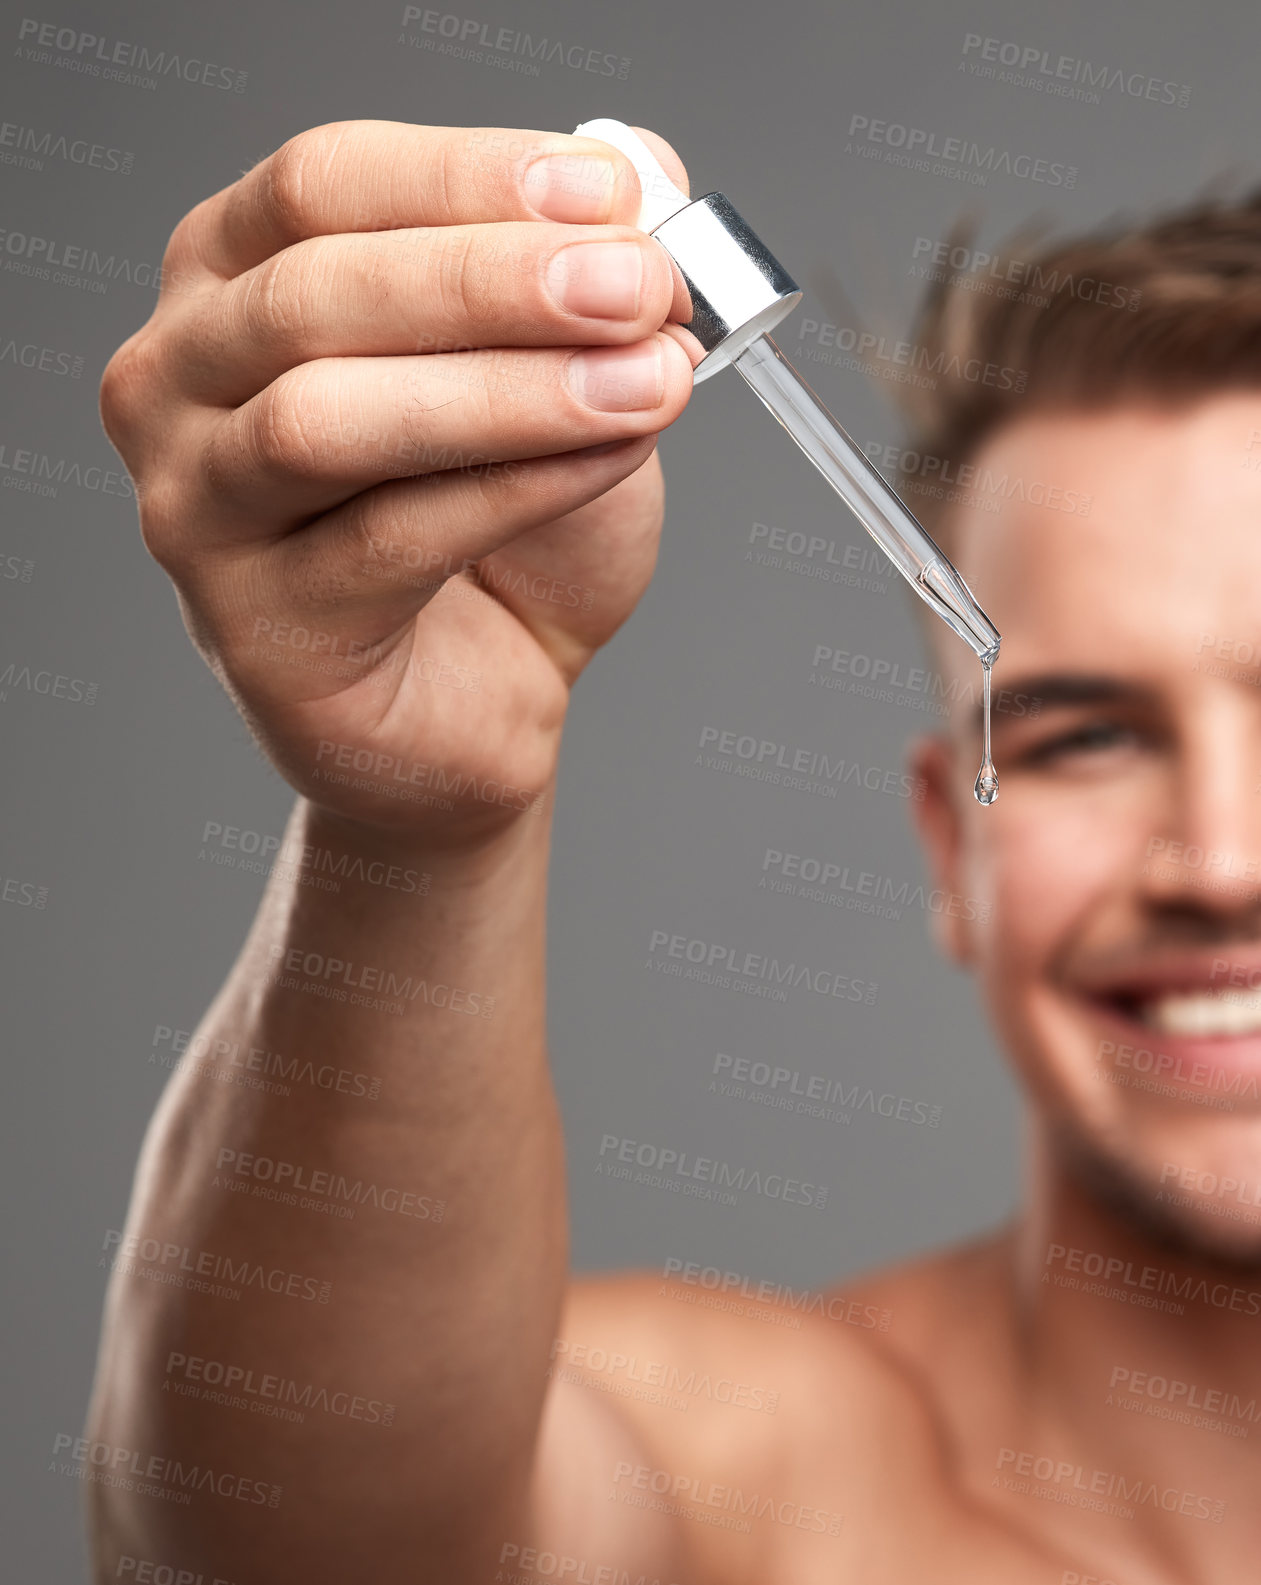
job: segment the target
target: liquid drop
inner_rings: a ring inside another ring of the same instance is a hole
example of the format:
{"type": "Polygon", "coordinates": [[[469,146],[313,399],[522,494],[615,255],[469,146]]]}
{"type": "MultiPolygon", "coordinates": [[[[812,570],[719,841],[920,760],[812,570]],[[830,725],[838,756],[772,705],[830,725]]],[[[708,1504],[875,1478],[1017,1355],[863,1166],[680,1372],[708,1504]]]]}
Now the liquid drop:
{"type": "Polygon", "coordinates": [[[992,660],[983,660],[983,694],[984,746],[983,761],[974,784],[974,795],[978,803],[988,808],[998,797],[999,785],[997,774],[991,756],[991,688],[992,660]]]}

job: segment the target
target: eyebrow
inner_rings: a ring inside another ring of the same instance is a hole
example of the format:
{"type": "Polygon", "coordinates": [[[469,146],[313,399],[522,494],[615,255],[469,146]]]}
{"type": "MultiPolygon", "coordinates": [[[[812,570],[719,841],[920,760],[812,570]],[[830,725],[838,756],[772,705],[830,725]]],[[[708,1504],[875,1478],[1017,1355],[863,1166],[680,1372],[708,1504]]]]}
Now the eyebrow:
{"type": "MultiPolygon", "coordinates": [[[[1005,713],[998,707],[1002,696],[1024,695],[1038,700],[1043,710],[1057,706],[1065,707],[1104,704],[1155,707],[1158,701],[1156,690],[1146,685],[1105,674],[1062,672],[1050,672],[1016,677],[1011,681],[994,679],[994,730],[998,727],[1005,713]]],[[[973,726],[978,733],[984,728],[984,702],[978,702],[973,713],[973,726]]]]}

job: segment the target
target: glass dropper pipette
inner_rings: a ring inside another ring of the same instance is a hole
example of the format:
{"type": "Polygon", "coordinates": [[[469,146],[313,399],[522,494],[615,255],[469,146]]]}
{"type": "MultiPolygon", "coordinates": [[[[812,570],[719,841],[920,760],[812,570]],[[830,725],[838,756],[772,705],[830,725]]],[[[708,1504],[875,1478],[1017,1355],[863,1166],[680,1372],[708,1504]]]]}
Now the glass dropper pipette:
{"type": "Polygon", "coordinates": [[[762,334],[732,360],[736,369],[805,454],[821,472],[892,562],[944,621],[977,652],[983,662],[991,666],[998,653],[1001,637],[959,574],[878,471],[797,372],[769,334],[762,334]]]}
{"type": "Polygon", "coordinates": [[[692,298],[693,317],[686,328],[704,352],[692,376],[697,383],[731,363],[921,597],[979,655],[987,674],[999,652],[1001,637],[961,577],[876,468],[833,417],[773,341],[768,332],[799,304],[803,293],[721,192],[691,200],[676,188],[642,139],[627,124],[607,118],[579,124],[575,133],[612,144],[629,158],[638,172],[642,197],[638,224],[663,245],[680,270],[692,298]]]}

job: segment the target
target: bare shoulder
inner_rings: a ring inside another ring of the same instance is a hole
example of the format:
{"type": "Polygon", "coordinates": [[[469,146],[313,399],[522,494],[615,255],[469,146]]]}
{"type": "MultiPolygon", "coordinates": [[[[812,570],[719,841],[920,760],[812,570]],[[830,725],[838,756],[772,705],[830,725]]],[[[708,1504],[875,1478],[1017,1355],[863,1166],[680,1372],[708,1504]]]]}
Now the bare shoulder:
{"type": "Polygon", "coordinates": [[[864,1273],[831,1290],[833,1296],[865,1311],[874,1308],[883,1319],[874,1340],[892,1366],[920,1380],[922,1394],[931,1398],[938,1414],[950,1413],[949,1383],[953,1377],[964,1378],[970,1395],[974,1389],[972,1361],[984,1361],[979,1374],[992,1383],[1002,1379],[1001,1363],[1010,1345],[1010,1229],[1001,1229],[921,1256],[864,1273]]]}
{"type": "Polygon", "coordinates": [[[981,1242],[868,1274],[832,1288],[809,1290],[683,1269],[668,1276],[634,1273],[577,1280],[570,1290],[554,1349],[552,1380],[572,1397],[601,1400],[629,1436],[600,1478],[610,1500],[646,1514],[668,1514],[685,1537],[698,1577],[738,1581],[815,1573],[808,1554],[819,1549],[818,1573],[866,1559],[865,1531],[880,1513],[884,1526],[913,1498],[917,1505],[949,1502],[949,1438],[930,1362],[941,1358],[942,1330],[965,1330],[995,1262],[981,1242]]]}
{"type": "Polygon", "coordinates": [[[553,1356],[553,1373],[604,1390],[628,1404],[671,1408],[694,1425],[711,1419],[729,1426],[753,1427],[753,1440],[765,1441],[767,1421],[778,1418],[787,1397],[823,1392],[829,1382],[841,1382],[860,1404],[870,1400],[859,1388],[866,1382],[874,1399],[917,1364],[939,1363],[945,1353],[992,1348],[1003,1331],[1006,1233],[996,1233],[868,1272],[822,1289],[738,1277],[715,1268],[681,1267],[667,1275],[633,1272],[578,1279],[571,1286],[553,1356]]]}

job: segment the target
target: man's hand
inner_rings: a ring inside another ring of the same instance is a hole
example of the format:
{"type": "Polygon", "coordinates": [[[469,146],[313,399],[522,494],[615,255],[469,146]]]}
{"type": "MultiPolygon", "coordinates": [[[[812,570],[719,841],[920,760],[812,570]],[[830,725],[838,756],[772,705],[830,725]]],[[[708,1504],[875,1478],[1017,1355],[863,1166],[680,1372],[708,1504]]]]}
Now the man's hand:
{"type": "MultiPolygon", "coordinates": [[[[257,1287],[233,1296],[161,1285],[123,1264],[112,1273],[87,1434],[96,1441],[258,1476],[285,1490],[282,1510],[212,1498],[186,1509],[124,1488],[92,1488],[96,1577],[115,1579],[120,1557],[178,1558],[210,1577],[376,1585],[420,1577],[485,1585],[504,1546],[555,1515],[570,1465],[538,1451],[552,1346],[568,1275],[563,1147],[545,1047],[546,891],[550,809],[521,814],[552,781],[570,683],[632,610],[653,571],[663,502],[653,437],[682,411],[691,389],[687,292],[663,248],[635,229],[639,183],[625,156],[594,139],[367,122],[305,132],[185,218],[171,237],[156,314],[111,360],[102,388],[104,422],[137,482],[145,543],[175,581],[190,632],[279,769],[302,795],[285,836],[300,861],[273,869],[252,931],[189,1047],[212,1055],[177,1068],[149,1129],[126,1223],[128,1237],[219,1253],[240,1269],[318,1275],[330,1302],[305,1304],[257,1287]],[[298,1424],[167,1391],[172,1358],[239,1361],[272,1378],[324,1384],[399,1408],[389,1429],[319,1412],[298,1424]],[[242,1156],[287,1163],[313,1183],[381,1187],[379,1204],[225,1192],[221,1165],[242,1156]],[[243,1087],[222,1052],[277,1053],[308,1070],[372,1075],[372,1100],[301,1082],[243,1087]],[[345,971],[346,986],[278,969],[311,958],[345,971]],[[319,855],[348,877],[332,890],[304,884],[319,855]],[[387,882],[410,867],[433,884],[409,893],[387,882]]],[[[591,1469],[642,1450],[622,1422],[595,1424],[580,1410],[553,1417],[565,1455],[591,1469]]],[[[655,1561],[656,1536],[641,1514],[617,1510],[635,1532],[627,1553],[655,1561]]],[[[599,1545],[618,1538],[597,1514],[599,1545]]]]}
{"type": "MultiPolygon", "coordinates": [[[[370,121],[329,124],[298,135],[228,188],[197,205],[171,235],[155,314],[110,360],[101,386],[103,423],[136,480],[144,543],[176,583],[188,629],[282,775],[315,805],[347,821],[452,848],[500,829],[534,801],[553,773],[570,684],[631,612],[654,570],[664,496],[654,436],[678,416],[691,393],[691,362],[672,332],[691,315],[685,287],[662,248],[634,228],[640,189],[629,160],[600,141],[538,132],[439,128],[370,121]]],[[[675,182],[687,177],[669,146],[647,134],[675,182]]]]}

